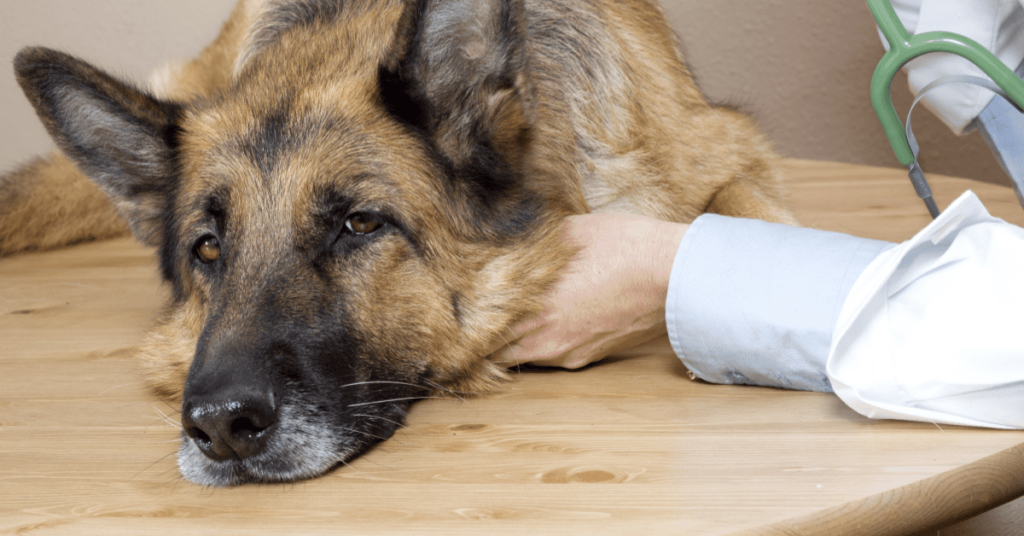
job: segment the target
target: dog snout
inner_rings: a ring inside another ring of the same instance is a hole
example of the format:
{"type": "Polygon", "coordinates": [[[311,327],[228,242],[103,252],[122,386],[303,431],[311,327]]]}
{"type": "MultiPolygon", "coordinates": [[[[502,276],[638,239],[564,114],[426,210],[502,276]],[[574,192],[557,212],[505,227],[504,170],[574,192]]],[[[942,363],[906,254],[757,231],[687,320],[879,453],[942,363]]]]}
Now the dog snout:
{"type": "Polygon", "coordinates": [[[233,459],[239,460],[254,456],[262,452],[278,421],[278,413],[271,393],[262,389],[225,389],[206,396],[187,397],[183,405],[182,422],[185,433],[208,458],[217,461],[233,459]]]}

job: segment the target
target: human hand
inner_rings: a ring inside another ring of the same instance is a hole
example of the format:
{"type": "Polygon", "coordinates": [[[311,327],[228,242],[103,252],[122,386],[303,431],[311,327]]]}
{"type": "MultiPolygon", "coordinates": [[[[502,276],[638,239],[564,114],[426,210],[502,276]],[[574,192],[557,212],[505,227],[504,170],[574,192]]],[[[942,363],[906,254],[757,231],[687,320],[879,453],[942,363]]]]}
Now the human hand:
{"type": "Polygon", "coordinates": [[[676,253],[688,226],[630,214],[603,213],[572,216],[565,220],[566,239],[582,248],[565,268],[561,278],[550,291],[545,309],[537,315],[514,324],[493,343],[490,359],[501,366],[512,366],[525,363],[576,369],[624,349],[647,342],[666,333],[665,306],[669,278],[676,253]]]}

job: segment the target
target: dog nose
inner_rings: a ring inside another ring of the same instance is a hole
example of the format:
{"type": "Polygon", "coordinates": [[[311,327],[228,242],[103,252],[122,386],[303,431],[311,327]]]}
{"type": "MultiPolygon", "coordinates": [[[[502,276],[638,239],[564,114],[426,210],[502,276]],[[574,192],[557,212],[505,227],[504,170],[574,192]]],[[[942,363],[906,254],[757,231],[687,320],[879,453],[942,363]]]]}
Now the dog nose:
{"type": "Polygon", "coordinates": [[[273,430],[278,418],[272,394],[268,392],[230,390],[225,392],[199,397],[186,397],[182,413],[182,423],[185,432],[208,458],[219,461],[252,457],[262,452],[273,430]]]}

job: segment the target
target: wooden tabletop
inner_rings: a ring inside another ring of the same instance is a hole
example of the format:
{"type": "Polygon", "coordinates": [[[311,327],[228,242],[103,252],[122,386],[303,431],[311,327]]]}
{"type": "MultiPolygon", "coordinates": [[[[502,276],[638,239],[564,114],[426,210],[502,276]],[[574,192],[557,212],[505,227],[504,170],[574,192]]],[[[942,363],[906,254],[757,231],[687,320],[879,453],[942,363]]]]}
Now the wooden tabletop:
{"type": "MultiPolygon", "coordinates": [[[[788,534],[801,527],[821,528],[822,533],[910,534],[967,505],[976,512],[1021,495],[1023,450],[1008,450],[1024,442],[1024,433],[866,419],[849,409],[834,395],[692,382],[666,346],[637,357],[617,358],[581,371],[524,372],[500,394],[465,400],[429,400],[414,405],[405,428],[364,457],[319,479],[286,485],[250,485],[229,489],[202,488],[182,480],[177,471],[178,409],[147,392],[133,361],[133,348],[155,316],[167,290],[159,285],[152,253],[128,238],[0,259],[0,533],[81,534],[379,533],[384,534],[723,534],[762,526],[751,534],[788,534]],[[889,532],[867,528],[890,515],[889,532]]],[[[787,162],[791,202],[805,225],[895,241],[906,239],[929,221],[902,170],[791,160],[787,162]]],[[[1010,189],[952,178],[931,177],[937,200],[944,207],[967,187],[975,191],[994,215],[1024,225],[1024,214],[1010,189]]]]}

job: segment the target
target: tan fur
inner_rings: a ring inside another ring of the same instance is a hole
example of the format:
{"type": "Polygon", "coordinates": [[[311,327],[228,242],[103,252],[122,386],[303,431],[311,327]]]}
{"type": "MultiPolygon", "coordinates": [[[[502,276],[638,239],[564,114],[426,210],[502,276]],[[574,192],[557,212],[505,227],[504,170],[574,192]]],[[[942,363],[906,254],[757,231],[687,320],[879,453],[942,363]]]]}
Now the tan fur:
{"type": "MultiPolygon", "coordinates": [[[[594,78],[574,77],[572,59],[540,52],[531,57],[532,80],[540,105],[535,112],[537,136],[549,140],[523,156],[526,173],[570,188],[571,210],[632,212],[685,223],[705,211],[796,223],[782,202],[775,164],[777,157],[746,116],[706,104],[678,57],[676,42],[657,6],[645,1],[603,1],[595,11],[582,11],[568,2],[547,3],[536,0],[528,6],[538,21],[567,28],[601,25],[597,50],[593,51],[598,72],[594,78]],[[584,151],[567,147],[575,138],[584,151]]],[[[371,69],[392,48],[403,4],[382,2],[333,33],[311,31],[283,37],[287,44],[258,42],[261,16],[279,1],[240,0],[218,38],[193,61],[165,67],[151,79],[156,95],[183,102],[210,97],[228,88],[244,68],[277,72],[273,79],[261,78],[255,94],[271,100],[282,88],[302,84],[303,106],[328,108],[335,102],[357,102],[371,69]],[[324,49],[333,51],[328,60],[343,64],[350,75],[329,80],[302,80],[303,63],[321,58],[324,49]],[[262,48],[297,50],[288,39],[319,40],[297,49],[310,51],[309,58],[256,50],[262,48]]],[[[0,189],[7,206],[0,221],[0,252],[50,248],[90,239],[123,235],[127,230],[103,195],[59,152],[4,177],[0,189]]],[[[198,335],[200,306],[189,305],[190,317],[172,311],[142,349],[160,391],[178,394],[189,364],[190,341],[198,335]],[[167,376],[168,361],[177,373],[167,376]]],[[[485,266],[489,270],[477,275],[492,280],[486,293],[477,290],[465,296],[470,314],[480,326],[470,353],[482,351],[494,331],[533,308],[527,305],[522,310],[490,318],[483,303],[523,294],[499,291],[500,287],[523,279],[519,273],[500,274],[502,263],[518,267],[520,261],[496,259],[472,264],[465,274],[448,273],[445,277],[459,282],[485,266]]],[[[191,146],[185,150],[201,154],[217,143],[217,136],[252,116],[240,102],[238,109],[216,109],[211,116],[190,118],[191,146]]],[[[299,196],[295,184],[286,183],[278,193],[299,196]]],[[[467,55],[477,57],[486,55],[482,40],[467,55]]],[[[237,171],[238,162],[221,162],[216,164],[237,171]]],[[[499,110],[498,114],[522,114],[522,110],[499,110]]],[[[202,184],[201,177],[185,184],[202,184]]]]}
{"type": "MultiPolygon", "coordinates": [[[[93,173],[140,239],[151,244],[180,244],[164,252],[176,295],[139,350],[151,384],[164,396],[180,397],[200,340],[214,350],[258,338],[267,314],[312,327],[330,303],[333,282],[343,281],[347,325],[368,355],[351,356],[353,377],[367,379],[385,369],[390,379],[427,382],[439,392],[487,392],[508,376],[483,357],[495,337],[536,310],[574,250],[562,241],[560,221],[569,214],[593,211],[629,212],[685,223],[706,211],[796,224],[782,200],[775,154],[747,116],[707,104],[690,78],[659,6],[647,0],[528,0],[496,18],[498,3],[473,0],[436,0],[420,21],[412,0],[350,0],[336,20],[310,16],[296,24],[295,1],[240,0],[218,38],[193,61],[164,68],[151,79],[157,96],[180,105],[180,117],[89,67],[42,50],[19,59],[20,79],[55,139],[93,173]],[[342,191],[355,205],[347,211],[393,211],[404,223],[357,251],[316,264],[323,196],[329,191],[342,191]],[[397,122],[381,105],[379,70],[398,70],[418,81],[419,97],[433,103],[424,137],[397,122]],[[485,186],[448,176],[451,170],[474,164],[482,139],[504,159],[517,185],[485,186]],[[86,86],[117,96],[105,100],[87,92],[47,93],[32,62],[61,63],[86,86]],[[203,235],[218,235],[225,268],[216,274],[197,267],[187,248],[203,235]],[[110,144],[124,144],[129,156],[103,160],[75,152],[89,142],[101,153],[110,144]],[[517,211],[525,211],[519,188],[536,204],[530,230],[515,231],[517,211]],[[172,166],[161,141],[171,120],[181,133],[172,166]],[[526,45],[496,49],[509,30],[526,45]],[[169,202],[160,179],[175,175],[174,199],[169,202]],[[208,205],[214,200],[229,208],[217,224],[208,205]],[[107,108],[111,99],[137,119],[127,121],[107,108]],[[480,200],[480,187],[513,194],[480,200]],[[508,218],[509,231],[481,218],[508,218]],[[404,54],[414,41],[420,52],[409,59],[404,54]],[[138,129],[138,136],[117,136],[124,129],[138,129]],[[145,179],[127,189],[135,173],[145,179]]],[[[57,154],[0,179],[0,254],[123,234],[126,229],[100,192],[64,157],[57,154]]],[[[208,350],[205,367],[231,353],[208,350]]]]}

